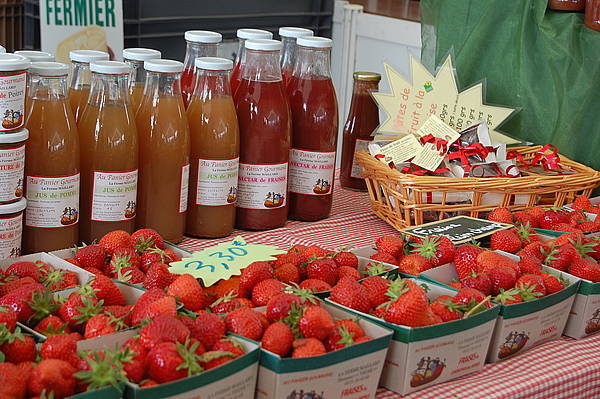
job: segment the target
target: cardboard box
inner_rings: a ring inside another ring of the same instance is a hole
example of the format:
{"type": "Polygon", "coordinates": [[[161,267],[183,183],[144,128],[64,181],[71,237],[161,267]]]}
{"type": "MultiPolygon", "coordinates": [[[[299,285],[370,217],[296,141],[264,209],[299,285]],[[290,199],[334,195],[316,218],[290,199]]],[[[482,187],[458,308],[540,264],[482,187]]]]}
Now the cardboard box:
{"type": "MultiPolygon", "coordinates": [[[[556,293],[528,302],[511,305],[500,305],[500,311],[487,357],[487,361],[493,363],[524,352],[530,348],[551,340],[558,339],[563,333],[579,284],[579,280],[565,273],[543,266],[544,270],[554,273],[559,273],[572,284],[556,293]]],[[[447,264],[422,273],[422,278],[445,285],[453,281],[459,281],[453,264],[447,264]]],[[[508,256],[514,257],[514,255],[503,253],[508,256]]]]}
{"type": "MultiPolygon", "coordinates": [[[[587,280],[580,279],[579,289],[574,297],[573,305],[570,311],[565,329],[564,334],[570,337],[578,339],[591,335],[600,331],[600,283],[593,283],[587,280]]],[[[562,275],[568,275],[566,272],[562,275]]],[[[573,276],[569,275],[573,278],[578,278],[573,276]]]]}
{"type": "Polygon", "coordinates": [[[71,271],[77,274],[80,284],[83,284],[93,277],[93,275],[85,270],[53,255],[48,253],[41,252],[22,256],[17,258],[9,258],[0,261],[0,267],[4,272],[11,264],[21,261],[27,261],[32,262],[41,261],[51,265],[57,269],[71,271]]]}
{"type": "MultiPolygon", "coordinates": [[[[269,351],[261,350],[260,365],[256,399],[272,399],[295,398],[302,392],[306,394],[313,393],[320,396],[311,396],[316,399],[323,398],[374,399],[390,341],[392,332],[362,318],[357,321],[367,335],[374,338],[373,340],[319,356],[301,359],[283,358],[269,351]]],[[[354,318],[354,314],[343,310],[339,307],[328,304],[323,304],[324,308],[328,310],[335,319],[343,319],[354,318]]]]}
{"type": "MultiPolygon", "coordinates": [[[[379,385],[403,395],[478,371],[483,368],[486,356],[499,310],[498,306],[465,319],[426,327],[414,328],[392,324],[376,317],[347,308],[340,305],[336,305],[385,327],[390,329],[394,332],[379,385]]],[[[441,295],[455,295],[456,291],[420,279],[413,279],[417,283],[427,286],[429,298],[433,299],[441,295]]]]}
{"type": "MultiPolygon", "coordinates": [[[[374,244],[370,246],[365,246],[349,250],[353,253],[359,258],[359,263],[362,259],[367,262],[373,261],[369,258],[373,255],[377,253],[377,251],[374,244]]],[[[377,262],[396,270],[397,270],[399,266],[384,262],[376,261],[377,262]]]]}

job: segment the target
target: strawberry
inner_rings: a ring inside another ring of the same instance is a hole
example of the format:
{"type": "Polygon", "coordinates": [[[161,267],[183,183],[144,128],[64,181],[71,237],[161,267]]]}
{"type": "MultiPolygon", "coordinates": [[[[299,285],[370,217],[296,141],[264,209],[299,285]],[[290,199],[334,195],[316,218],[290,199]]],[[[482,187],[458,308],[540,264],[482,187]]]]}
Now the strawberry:
{"type": "Polygon", "coordinates": [[[85,270],[94,275],[105,275],[104,271],[94,268],[89,268],[85,270]]]}
{"type": "Polygon", "coordinates": [[[514,214],[514,222],[524,226],[528,224],[531,228],[535,228],[539,227],[539,225],[538,221],[534,215],[525,211],[516,211],[514,214]]]}
{"type": "Polygon", "coordinates": [[[507,290],[502,290],[494,299],[504,305],[510,305],[523,302],[523,299],[519,290],[514,288],[507,290]]]}
{"type": "Polygon", "coordinates": [[[390,281],[380,276],[372,276],[363,280],[361,284],[365,289],[369,298],[369,302],[372,308],[376,308],[388,300],[386,293],[390,285],[390,281]]]}
{"type": "Polygon", "coordinates": [[[15,275],[19,277],[29,277],[33,279],[37,282],[39,282],[40,270],[37,265],[33,262],[25,261],[20,261],[12,264],[6,269],[5,274],[8,275],[15,275]]]}
{"type": "Polygon", "coordinates": [[[119,248],[114,251],[111,257],[110,261],[105,268],[105,272],[108,274],[117,274],[119,271],[128,270],[131,268],[137,268],[141,267],[141,258],[137,252],[134,248],[119,248]]]}
{"type": "Polygon", "coordinates": [[[521,248],[521,240],[518,234],[511,230],[500,230],[492,234],[490,240],[490,245],[492,250],[500,250],[511,253],[517,253],[521,248]]]}
{"type": "Polygon", "coordinates": [[[580,258],[577,250],[571,243],[566,243],[558,246],[553,245],[547,250],[542,251],[546,254],[546,258],[543,262],[544,264],[560,271],[564,271],[568,268],[571,263],[580,258]]]}
{"type": "Polygon", "coordinates": [[[254,307],[254,303],[246,298],[239,298],[234,295],[226,295],[213,302],[210,306],[210,310],[214,313],[223,314],[228,313],[236,309],[243,307],[251,308],[254,307]]]}
{"type": "Polygon", "coordinates": [[[550,208],[543,213],[539,221],[539,226],[543,229],[553,230],[559,224],[568,224],[569,220],[569,215],[565,212],[559,209],[550,208]]]}
{"type": "Polygon", "coordinates": [[[391,323],[413,327],[421,327],[428,324],[429,313],[432,312],[428,305],[428,300],[424,290],[409,280],[400,279],[391,283],[387,295],[391,300],[384,314],[384,320],[391,323]]]}
{"type": "MultiPolygon", "coordinates": [[[[148,306],[154,302],[160,299],[169,296],[162,290],[157,288],[148,289],[148,290],[140,296],[137,301],[133,308],[132,313],[132,325],[139,325],[143,319],[147,318],[148,306]]],[[[176,306],[174,298],[170,297],[174,305],[176,306]]]]}
{"type": "Polygon", "coordinates": [[[210,287],[206,288],[206,293],[215,296],[213,297],[220,298],[227,295],[232,295],[240,297],[246,297],[244,290],[240,286],[240,276],[233,276],[226,280],[221,280],[216,284],[210,287]]]}
{"type": "Polygon", "coordinates": [[[72,395],[76,393],[77,382],[74,376],[76,368],[67,362],[57,359],[44,359],[34,367],[28,382],[28,393],[32,396],[50,395],[57,399],[64,398],[72,395]]]}
{"type": "Polygon", "coordinates": [[[541,276],[548,295],[552,294],[561,290],[566,286],[565,282],[558,276],[548,273],[541,273],[541,276]]]}
{"type": "Polygon", "coordinates": [[[255,306],[263,306],[267,304],[270,298],[284,291],[285,285],[279,281],[274,279],[268,279],[262,281],[255,285],[252,291],[252,301],[255,306]]]}
{"type": "Polygon", "coordinates": [[[400,258],[404,253],[404,241],[402,237],[396,236],[382,236],[377,239],[376,244],[377,251],[382,253],[386,253],[390,255],[396,259],[400,258]]]}
{"type": "Polygon", "coordinates": [[[77,259],[73,258],[65,258],[64,260],[76,266],[81,267],[82,267],[80,263],[79,263],[77,259]]]}
{"type": "Polygon", "coordinates": [[[455,266],[459,279],[463,279],[469,276],[474,272],[478,271],[477,263],[476,260],[479,254],[484,250],[477,246],[468,244],[465,244],[458,247],[455,252],[454,257],[454,262],[455,266]]]}
{"type": "Polygon", "coordinates": [[[508,267],[502,266],[497,266],[489,270],[488,275],[490,279],[492,286],[491,293],[494,295],[498,295],[501,289],[507,290],[514,287],[517,277],[514,270],[508,267]]]}
{"type": "Polygon", "coordinates": [[[577,226],[582,223],[586,221],[587,221],[587,217],[584,212],[578,211],[571,212],[571,213],[569,217],[569,224],[574,225],[572,226],[577,226]]]}
{"type": "Polygon", "coordinates": [[[581,195],[580,195],[576,197],[571,206],[572,209],[579,211],[585,211],[591,207],[593,206],[588,197],[581,195]]]}
{"type": "Polygon", "coordinates": [[[459,282],[453,281],[448,283],[449,286],[458,290],[459,290],[463,287],[461,283],[459,282]]]}
{"type": "Polygon", "coordinates": [[[263,325],[257,313],[247,308],[241,308],[235,310],[227,315],[225,319],[227,330],[234,333],[256,341],[260,341],[264,331],[263,325]]]}
{"type": "Polygon", "coordinates": [[[303,255],[309,260],[312,260],[309,258],[322,258],[326,256],[327,252],[323,249],[321,247],[314,245],[313,245],[306,247],[307,248],[303,251],[303,255]]]}
{"type": "Polygon", "coordinates": [[[584,240],[584,236],[583,233],[579,232],[567,232],[554,239],[553,244],[556,246],[562,245],[568,243],[575,245],[574,244],[583,240],[584,240]]]}
{"type": "Polygon", "coordinates": [[[598,215],[599,213],[600,215],[600,206],[598,205],[594,205],[586,210],[586,212],[598,215]]]}
{"type": "Polygon", "coordinates": [[[286,318],[288,316],[293,304],[300,306],[304,303],[318,304],[319,303],[316,297],[309,293],[302,290],[296,290],[300,292],[300,296],[293,293],[284,292],[273,297],[268,301],[265,314],[270,323],[286,318]]]}
{"type": "Polygon", "coordinates": [[[4,399],[22,398],[25,397],[28,380],[19,367],[11,363],[0,363],[0,396],[4,399]]]}
{"type": "Polygon", "coordinates": [[[429,236],[423,239],[418,239],[417,244],[414,245],[412,252],[419,254],[427,258],[431,263],[433,267],[436,267],[453,261],[455,252],[455,245],[446,237],[429,236]]]}
{"type": "Polygon", "coordinates": [[[204,370],[209,370],[215,368],[224,364],[234,359],[235,355],[231,353],[227,352],[217,351],[210,351],[202,355],[200,359],[200,364],[204,370]]]}
{"type": "Polygon", "coordinates": [[[273,263],[272,266],[276,269],[283,265],[287,264],[291,264],[294,266],[299,267],[307,261],[305,256],[299,252],[290,250],[286,254],[274,255],[276,259],[273,263]]]}
{"type": "Polygon", "coordinates": [[[336,320],[335,324],[335,328],[332,333],[328,336],[324,342],[326,349],[328,352],[342,349],[360,342],[356,342],[364,337],[364,332],[358,324],[352,320],[336,320]]]}
{"type": "Polygon", "coordinates": [[[584,232],[580,229],[571,225],[570,223],[557,223],[552,225],[552,230],[560,231],[565,232],[579,233],[583,233],[584,232]]]}
{"type": "Polygon", "coordinates": [[[595,221],[586,221],[576,226],[584,233],[591,233],[596,232],[600,230],[600,223],[599,223],[595,221]]]}
{"type": "Polygon", "coordinates": [[[331,259],[326,258],[322,259],[317,259],[310,262],[306,267],[306,273],[308,278],[313,279],[318,279],[323,281],[331,285],[335,285],[339,277],[336,263],[331,259]]]}
{"type": "Polygon", "coordinates": [[[300,288],[309,290],[315,293],[322,292],[330,291],[332,288],[332,286],[325,282],[321,280],[317,279],[307,279],[303,281],[299,284],[300,288]]]}
{"type": "Polygon", "coordinates": [[[419,254],[408,254],[401,259],[398,266],[400,271],[404,273],[417,276],[421,273],[432,268],[432,264],[426,257],[419,254]]]}
{"type": "Polygon", "coordinates": [[[536,274],[538,275],[542,273],[542,263],[539,259],[534,256],[530,255],[526,255],[521,257],[518,263],[521,273],[526,274],[536,274]]]}
{"type": "Polygon", "coordinates": [[[17,320],[17,316],[13,309],[5,306],[0,306],[0,329],[4,325],[9,332],[13,332],[15,328],[17,320]]]}
{"type": "Polygon", "coordinates": [[[172,255],[164,250],[157,248],[150,248],[140,256],[140,267],[143,272],[147,273],[149,269],[153,264],[158,263],[163,263],[168,265],[171,262],[175,261],[175,257],[172,257],[172,255]]]}
{"type": "Polygon", "coordinates": [[[507,208],[500,207],[493,210],[488,214],[487,219],[491,221],[510,224],[513,224],[513,215],[509,209],[507,208]]]}
{"type": "Polygon", "coordinates": [[[382,252],[378,252],[370,256],[370,259],[375,261],[398,266],[398,259],[387,253],[382,252]]]}
{"type": "Polygon", "coordinates": [[[71,335],[55,335],[48,338],[41,346],[40,351],[40,355],[42,359],[59,359],[68,363],[76,368],[79,362],[79,358],[77,355],[77,342],[71,335]]]}
{"type": "Polygon", "coordinates": [[[16,364],[24,362],[33,362],[36,360],[37,352],[35,341],[31,336],[23,334],[20,328],[16,328],[13,333],[8,334],[0,339],[0,342],[4,342],[0,346],[0,350],[4,355],[4,361],[16,364]]]}
{"type": "Polygon", "coordinates": [[[165,248],[164,247],[164,241],[158,232],[153,229],[149,228],[144,228],[136,231],[131,235],[131,239],[133,240],[135,248],[137,249],[139,253],[143,253],[147,250],[153,247],[161,249],[165,248]]]}
{"type": "Polygon", "coordinates": [[[542,252],[543,245],[539,242],[531,242],[531,243],[524,246],[522,250],[518,252],[518,256],[523,257],[527,255],[531,255],[537,258],[542,261],[545,260],[546,257],[542,252]]]}
{"type": "Polygon", "coordinates": [[[600,282],[600,266],[595,260],[591,259],[577,259],[569,266],[568,271],[571,274],[582,279],[587,280],[593,282],[600,282]]]}
{"type": "Polygon", "coordinates": [[[119,249],[128,248],[134,248],[134,242],[131,237],[130,234],[122,230],[115,230],[105,235],[100,239],[98,244],[107,254],[112,256],[115,251],[119,249]]]}
{"type": "Polygon", "coordinates": [[[546,289],[543,278],[539,275],[533,274],[525,274],[518,278],[515,284],[515,288],[519,289],[524,300],[526,301],[539,298],[544,296],[547,294],[546,289]]]}
{"type": "Polygon", "coordinates": [[[164,383],[199,374],[203,369],[200,365],[200,357],[195,353],[200,342],[192,343],[188,342],[184,343],[165,342],[159,343],[150,350],[147,356],[147,374],[153,380],[159,383],[164,383]]]}
{"type": "Polygon", "coordinates": [[[545,212],[544,208],[540,206],[536,206],[534,207],[529,209],[524,212],[526,212],[534,218],[537,225],[539,228],[539,223],[541,219],[545,212]]]}
{"type": "Polygon", "coordinates": [[[274,273],[274,277],[284,283],[288,284],[295,283],[295,284],[299,283],[301,278],[299,268],[290,263],[287,263],[282,265],[275,269],[274,273]]]}
{"type": "Polygon", "coordinates": [[[125,354],[122,362],[123,366],[123,370],[129,381],[139,384],[143,380],[146,373],[146,360],[148,352],[146,348],[141,345],[137,339],[133,338],[126,342],[121,350],[125,354]]]}
{"type": "Polygon", "coordinates": [[[291,328],[283,322],[279,321],[270,325],[265,331],[261,340],[261,347],[265,350],[272,352],[282,357],[287,356],[291,350],[294,339],[291,328]]]}
{"type": "Polygon", "coordinates": [[[324,339],[328,336],[335,327],[333,317],[323,308],[312,304],[305,309],[298,323],[299,330],[305,338],[316,338],[322,341],[324,339]]]}
{"type": "Polygon", "coordinates": [[[92,317],[88,320],[85,326],[84,339],[89,339],[101,336],[113,334],[128,327],[123,321],[118,318],[104,314],[100,314],[92,317]]]}
{"type": "Polygon", "coordinates": [[[122,306],[126,304],[126,300],[124,294],[120,291],[118,286],[109,278],[105,276],[95,276],[89,283],[94,292],[94,294],[98,300],[103,300],[103,304],[107,306],[111,306],[116,305],[122,306]]]}
{"type": "Polygon", "coordinates": [[[201,341],[205,348],[209,348],[212,349],[215,343],[225,335],[226,329],[226,322],[220,317],[211,313],[203,313],[198,315],[195,321],[195,330],[197,335],[197,339],[201,341]]]}
{"type": "Polygon", "coordinates": [[[211,351],[220,351],[232,353],[236,357],[243,356],[245,353],[243,346],[239,343],[231,338],[225,337],[220,339],[212,346],[211,351]]]}
{"type": "Polygon", "coordinates": [[[70,294],[67,300],[58,310],[58,314],[64,321],[68,323],[69,327],[77,331],[82,331],[84,323],[93,316],[98,314],[101,312],[103,304],[94,296],[80,290],[70,294]]]}
{"type": "Polygon", "coordinates": [[[123,306],[115,305],[111,305],[109,306],[105,306],[102,312],[104,314],[109,315],[122,320],[125,325],[130,326],[131,324],[131,317],[133,305],[127,305],[123,306]]]}
{"type": "Polygon", "coordinates": [[[48,290],[53,291],[61,290],[69,288],[76,287],[79,283],[78,275],[74,272],[69,270],[63,270],[55,269],[50,272],[42,272],[41,275],[40,281],[48,290]]]}
{"type": "Polygon", "coordinates": [[[514,270],[518,270],[518,264],[513,260],[505,256],[495,252],[491,251],[484,251],[477,256],[477,263],[479,267],[479,271],[485,273],[489,272],[491,269],[499,266],[508,267],[514,270]]]}
{"type": "Polygon", "coordinates": [[[259,261],[252,263],[242,270],[240,281],[240,286],[249,292],[251,292],[255,285],[264,280],[273,278],[273,270],[270,265],[266,262],[259,261]]]}
{"type": "Polygon", "coordinates": [[[430,306],[433,312],[441,318],[444,322],[456,320],[461,319],[463,315],[466,308],[465,304],[459,303],[454,303],[451,296],[447,295],[442,295],[437,298],[432,302],[430,306]]]}
{"type": "Polygon", "coordinates": [[[207,305],[205,296],[203,290],[198,281],[198,280],[189,274],[183,274],[178,277],[168,286],[167,293],[174,297],[183,304],[185,308],[194,312],[204,309],[207,305]]]}
{"type": "Polygon", "coordinates": [[[0,285],[0,297],[4,296],[11,293],[16,290],[24,286],[35,284],[37,281],[30,277],[17,278],[16,276],[12,275],[6,279],[9,279],[4,284],[0,285]]]}
{"type": "Polygon", "coordinates": [[[461,281],[462,286],[476,289],[480,291],[485,295],[489,295],[492,290],[492,282],[487,274],[479,273],[473,273],[461,281]]]}
{"type": "Polygon", "coordinates": [[[45,288],[40,283],[34,283],[23,286],[0,298],[0,307],[10,308],[15,312],[18,322],[24,323],[35,313],[30,304],[36,292],[44,292],[45,288]]]}
{"type": "Polygon", "coordinates": [[[517,224],[515,228],[515,232],[516,232],[521,242],[521,248],[533,242],[540,242],[541,240],[539,236],[533,229],[529,223],[524,224],[517,224]]]}
{"type": "Polygon", "coordinates": [[[92,268],[103,270],[105,269],[106,262],[107,256],[106,252],[98,245],[92,244],[77,249],[74,256],[77,261],[81,267],[85,269],[92,268]]]}
{"type": "Polygon", "coordinates": [[[302,358],[318,356],[326,353],[325,347],[321,341],[317,339],[313,338],[304,338],[300,339],[293,340],[293,345],[292,358],[302,358]]]}
{"type": "Polygon", "coordinates": [[[336,263],[338,267],[351,267],[357,270],[359,265],[358,261],[358,257],[354,253],[346,251],[340,251],[334,255],[333,259],[335,263],[336,263]]]}
{"type": "Polygon", "coordinates": [[[190,330],[179,320],[172,316],[164,315],[160,315],[156,317],[148,324],[141,329],[139,333],[139,341],[146,349],[150,349],[156,345],[165,342],[176,342],[183,343],[190,335],[190,330]]]}
{"type": "MultiPolygon", "coordinates": [[[[467,311],[477,304],[480,303],[486,299],[486,296],[480,291],[473,288],[465,287],[460,289],[456,295],[452,298],[452,302],[457,303],[461,303],[465,305],[467,309],[467,311]]],[[[491,302],[487,301],[484,306],[488,307],[492,307],[491,302]]]]}
{"type": "Polygon", "coordinates": [[[340,280],[343,278],[351,278],[357,281],[361,279],[361,275],[358,270],[352,267],[348,266],[342,266],[338,267],[338,280],[340,280]]]}
{"type": "Polygon", "coordinates": [[[143,287],[147,289],[153,288],[157,288],[164,289],[176,279],[176,275],[171,274],[167,265],[163,263],[154,263],[148,270],[143,282],[143,287]]]}
{"type": "Polygon", "coordinates": [[[50,315],[40,321],[35,327],[35,331],[48,337],[54,335],[67,334],[71,333],[71,329],[63,320],[58,317],[53,315],[50,315]]]}
{"type": "Polygon", "coordinates": [[[363,313],[369,313],[371,309],[371,303],[368,292],[365,288],[354,279],[346,277],[340,280],[337,285],[333,287],[330,295],[330,299],[335,302],[363,313]]]}

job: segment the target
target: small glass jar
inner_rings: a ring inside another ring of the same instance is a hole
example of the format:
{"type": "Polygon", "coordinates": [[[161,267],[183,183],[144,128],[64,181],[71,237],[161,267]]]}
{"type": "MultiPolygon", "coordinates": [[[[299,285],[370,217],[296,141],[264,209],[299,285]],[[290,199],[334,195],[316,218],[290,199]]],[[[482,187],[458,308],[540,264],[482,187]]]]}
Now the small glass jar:
{"type": "Polygon", "coordinates": [[[0,134],[0,204],[12,203],[20,200],[23,196],[24,164],[25,166],[25,143],[29,135],[28,129],[23,129],[17,132],[9,134],[0,134]]]}
{"type": "Polygon", "coordinates": [[[0,116],[2,116],[2,122],[0,128],[0,133],[4,133],[18,130],[23,128],[26,116],[26,106],[25,102],[27,79],[27,71],[31,63],[27,58],[19,55],[6,53],[7,54],[0,54],[0,116]]]}
{"type": "Polygon", "coordinates": [[[25,198],[21,198],[18,202],[14,202],[9,204],[0,204],[0,259],[15,258],[21,256],[21,246],[23,222],[23,212],[26,207],[27,202],[25,198]]]}
{"type": "Polygon", "coordinates": [[[31,62],[51,62],[55,61],[55,56],[50,53],[42,51],[26,50],[21,50],[13,52],[26,58],[31,62]]]}
{"type": "Polygon", "coordinates": [[[587,0],[585,8],[585,17],[584,21],[586,26],[591,29],[600,32],[600,0],[587,0]]]}

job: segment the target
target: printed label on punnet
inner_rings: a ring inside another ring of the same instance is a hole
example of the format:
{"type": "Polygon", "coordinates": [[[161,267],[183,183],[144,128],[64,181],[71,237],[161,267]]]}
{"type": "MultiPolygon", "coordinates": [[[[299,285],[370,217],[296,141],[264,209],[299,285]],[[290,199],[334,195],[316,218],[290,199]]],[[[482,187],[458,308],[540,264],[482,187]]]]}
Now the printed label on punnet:
{"type": "Polygon", "coordinates": [[[125,221],[134,217],[136,213],[136,198],[137,192],[138,170],[134,170],[125,172],[94,172],[94,181],[92,205],[92,214],[91,219],[94,221],[104,221],[108,222],[119,221],[125,221]]]}
{"type": "Polygon", "coordinates": [[[31,227],[46,228],[57,228],[68,227],[79,222],[79,204],[80,182],[80,174],[78,173],[70,176],[51,177],[27,176],[26,195],[27,200],[26,217],[26,225],[31,227]]]}
{"type": "Polygon", "coordinates": [[[232,204],[236,202],[237,196],[239,158],[221,160],[201,159],[198,160],[198,174],[196,200],[196,205],[211,206],[222,206],[232,204]]]}
{"type": "Polygon", "coordinates": [[[322,195],[331,194],[332,185],[334,177],[335,163],[335,152],[327,152],[307,151],[296,149],[291,149],[290,153],[289,174],[289,191],[295,193],[313,195],[322,195]]]}
{"type": "Polygon", "coordinates": [[[276,164],[252,164],[240,163],[239,168],[238,191],[238,207],[252,209],[276,209],[284,206],[286,202],[287,190],[287,180],[288,162],[276,164]]]}

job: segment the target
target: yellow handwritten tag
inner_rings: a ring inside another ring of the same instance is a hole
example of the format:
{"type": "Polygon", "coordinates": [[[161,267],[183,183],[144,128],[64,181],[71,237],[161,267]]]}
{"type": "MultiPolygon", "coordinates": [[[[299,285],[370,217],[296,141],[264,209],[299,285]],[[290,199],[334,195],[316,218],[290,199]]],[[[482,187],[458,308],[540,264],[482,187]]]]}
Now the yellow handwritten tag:
{"type": "Polygon", "coordinates": [[[422,150],[422,146],[414,135],[410,134],[390,143],[385,145],[380,148],[380,152],[384,155],[384,159],[386,163],[393,162],[397,165],[412,158],[422,150]]]}
{"type": "Polygon", "coordinates": [[[205,287],[211,286],[220,280],[226,280],[235,275],[240,275],[243,269],[255,261],[267,261],[277,259],[272,255],[277,255],[286,253],[286,251],[280,250],[275,246],[271,245],[253,244],[247,243],[240,235],[233,240],[234,241],[221,243],[217,245],[192,254],[189,258],[185,258],[180,261],[170,263],[169,272],[176,274],[189,274],[197,278],[202,279],[205,287]]]}

